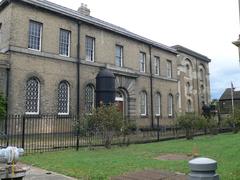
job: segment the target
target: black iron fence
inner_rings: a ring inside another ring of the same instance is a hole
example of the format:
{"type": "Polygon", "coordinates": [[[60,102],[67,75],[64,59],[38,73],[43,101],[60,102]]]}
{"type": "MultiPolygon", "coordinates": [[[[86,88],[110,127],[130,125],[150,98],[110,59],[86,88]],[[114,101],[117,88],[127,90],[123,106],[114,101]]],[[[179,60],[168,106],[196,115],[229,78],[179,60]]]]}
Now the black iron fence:
{"type": "MultiPolygon", "coordinates": [[[[20,115],[8,115],[5,119],[0,121],[0,146],[2,147],[11,146],[15,146],[24,148],[26,153],[40,152],[51,151],[69,148],[77,148],[91,146],[102,146],[105,144],[106,136],[106,132],[91,131],[86,129],[76,128],[76,123],[78,126],[85,122],[78,121],[77,116],[69,116],[47,115],[32,116],[20,115]]],[[[178,138],[185,137],[185,130],[172,126],[159,126],[149,129],[133,129],[129,130],[127,134],[116,132],[111,132],[112,136],[112,144],[119,145],[123,144],[140,143],[144,143],[157,141],[178,138]]],[[[195,135],[199,135],[203,134],[203,131],[195,131],[195,135]]]]}

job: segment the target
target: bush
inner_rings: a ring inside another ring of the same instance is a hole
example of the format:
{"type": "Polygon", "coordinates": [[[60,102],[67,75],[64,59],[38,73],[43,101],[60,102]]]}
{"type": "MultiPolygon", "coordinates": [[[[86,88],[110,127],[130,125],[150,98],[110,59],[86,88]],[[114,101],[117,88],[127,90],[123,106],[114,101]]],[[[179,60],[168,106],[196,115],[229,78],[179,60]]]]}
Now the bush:
{"type": "Polygon", "coordinates": [[[234,133],[238,133],[240,129],[240,109],[235,109],[234,114],[230,114],[226,119],[227,120],[225,120],[228,124],[233,130],[234,133]]]}
{"type": "Polygon", "coordinates": [[[104,144],[106,148],[111,148],[111,146],[113,138],[114,133],[118,133],[121,134],[121,131],[127,127],[127,125],[128,124],[124,123],[124,120],[122,112],[119,112],[117,107],[113,104],[114,105],[107,105],[109,106],[103,105],[94,110],[92,114],[90,115],[85,116],[86,122],[87,120],[87,125],[88,131],[96,132],[100,132],[103,133],[104,140],[104,144]]]}
{"type": "Polygon", "coordinates": [[[205,118],[202,117],[197,115],[194,113],[187,113],[182,115],[181,115],[177,117],[177,125],[184,129],[185,129],[186,133],[186,137],[188,140],[193,139],[194,135],[194,131],[195,129],[199,129],[204,126],[205,126],[206,123],[205,118]]]}
{"type": "Polygon", "coordinates": [[[0,120],[4,119],[4,118],[6,114],[6,101],[2,93],[0,93],[0,120]]]}

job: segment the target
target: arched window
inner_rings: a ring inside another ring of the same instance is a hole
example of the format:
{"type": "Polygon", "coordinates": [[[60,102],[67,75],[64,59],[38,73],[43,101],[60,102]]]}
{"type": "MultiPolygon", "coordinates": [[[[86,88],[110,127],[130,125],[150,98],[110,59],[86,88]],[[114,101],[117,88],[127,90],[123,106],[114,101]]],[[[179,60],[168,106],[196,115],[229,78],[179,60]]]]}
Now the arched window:
{"type": "Polygon", "coordinates": [[[201,85],[200,88],[200,94],[203,95],[204,93],[204,85],[201,85]]]}
{"type": "Polygon", "coordinates": [[[190,95],[191,91],[191,86],[189,82],[187,82],[186,87],[187,94],[190,95]]]}
{"type": "Polygon", "coordinates": [[[186,64],[186,75],[189,76],[190,76],[190,68],[189,64],[186,64]]]}
{"type": "Polygon", "coordinates": [[[171,117],[173,116],[173,96],[174,95],[170,94],[168,96],[168,116],[171,117]]]}
{"type": "Polygon", "coordinates": [[[92,113],[95,106],[95,90],[93,86],[94,85],[90,85],[90,84],[86,86],[85,91],[85,112],[89,114],[91,114],[92,113]]]}
{"type": "Polygon", "coordinates": [[[192,105],[191,100],[188,100],[187,103],[187,112],[192,112],[192,105]]]}
{"type": "Polygon", "coordinates": [[[146,92],[142,91],[140,94],[140,112],[141,116],[143,116],[147,115],[147,96],[146,92]]]}
{"type": "Polygon", "coordinates": [[[203,81],[204,79],[204,74],[203,69],[200,69],[200,80],[203,81]]]}
{"type": "Polygon", "coordinates": [[[69,113],[69,84],[65,81],[61,81],[63,82],[60,82],[58,89],[58,114],[61,115],[68,115],[69,113]]]}
{"type": "Polygon", "coordinates": [[[155,114],[156,116],[160,116],[161,114],[161,97],[160,93],[156,93],[155,96],[155,114]]]}
{"type": "Polygon", "coordinates": [[[40,93],[40,85],[39,80],[33,77],[29,79],[26,84],[26,114],[39,114],[39,109],[40,93]]]}

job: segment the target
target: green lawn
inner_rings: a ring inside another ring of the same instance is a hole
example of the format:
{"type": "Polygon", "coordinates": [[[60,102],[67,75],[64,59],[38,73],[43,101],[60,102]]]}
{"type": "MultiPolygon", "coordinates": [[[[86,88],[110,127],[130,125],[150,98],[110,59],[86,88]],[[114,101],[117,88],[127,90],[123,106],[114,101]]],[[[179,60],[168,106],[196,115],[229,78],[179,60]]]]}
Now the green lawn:
{"type": "Polygon", "coordinates": [[[180,160],[178,161],[165,161],[155,160],[154,157],[156,157],[163,153],[184,153],[188,154],[191,153],[193,148],[197,147],[201,156],[209,157],[218,161],[218,173],[223,180],[235,180],[240,179],[240,134],[223,134],[215,136],[206,136],[198,137],[191,141],[187,141],[183,139],[155,143],[136,145],[131,145],[128,147],[113,147],[110,151],[103,148],[98,148],[91,151],[87,149],[80,149],[78,152],[74,150],[36,154],[25,156],[21,159],[22,162],[30,164],[49,170],[57,172],[74,177],[88,179],[107,179],[112,176],[119,175],[126,172],[139,170],[142,169],[165,169],[171,171],[175,171],[188,173],[188,162],[180,160]]]}

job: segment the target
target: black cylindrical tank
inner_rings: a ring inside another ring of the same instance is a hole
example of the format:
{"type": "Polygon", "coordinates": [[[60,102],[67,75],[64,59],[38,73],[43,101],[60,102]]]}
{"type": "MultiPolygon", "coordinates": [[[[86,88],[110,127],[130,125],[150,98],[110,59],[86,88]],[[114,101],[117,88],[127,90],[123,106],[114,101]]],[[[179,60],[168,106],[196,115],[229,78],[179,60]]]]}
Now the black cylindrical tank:
{"type": "Polygon", "coordinates": [[[98,108],[101,103],[108,105],[114,103],[115,99],[115,78],[114,74],[110,71],[106,69],[102,70],[101,70],[96,77],[96,104],[98,108]]]}

